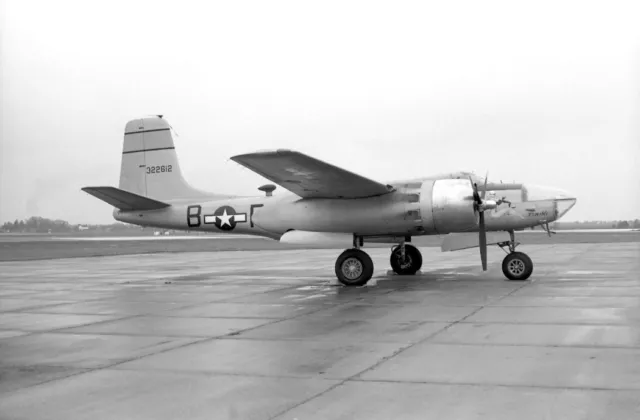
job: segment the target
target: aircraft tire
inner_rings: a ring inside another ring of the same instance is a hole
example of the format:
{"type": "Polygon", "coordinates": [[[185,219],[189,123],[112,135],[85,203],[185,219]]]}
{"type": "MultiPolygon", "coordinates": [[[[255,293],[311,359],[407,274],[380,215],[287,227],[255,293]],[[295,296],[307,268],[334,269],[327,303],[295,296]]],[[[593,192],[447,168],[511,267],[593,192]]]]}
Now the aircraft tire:
{"type": "Polygon", "coordinates": [[[335,273],[339,281],[346,286],[361,286],[366,284],[372,277],[374,268],[373,262],[368,254],[358,249],[347,249],[337,259],[335,265],[335,273]]]}
{"type": "Polygon", "coordinates": [[[390,264],[394,272],[399,275],[414,275],[421,268],[423,261],[421,253],[415,246],[411,245],[405,244],[405,256],[407,261],[403,264],[401,261],[401,252],[399,246],[392,250],[390,258],[390,264]]]}
{"type": "Polygon", "coordinates": [[[502,265],[502,270],[505,276],[510,280],[514,280],[521,281],[529,278],[533,271],[533,263],[529,256],[521,252],[514,252],[507,255],[504,259],[502,265]]]}

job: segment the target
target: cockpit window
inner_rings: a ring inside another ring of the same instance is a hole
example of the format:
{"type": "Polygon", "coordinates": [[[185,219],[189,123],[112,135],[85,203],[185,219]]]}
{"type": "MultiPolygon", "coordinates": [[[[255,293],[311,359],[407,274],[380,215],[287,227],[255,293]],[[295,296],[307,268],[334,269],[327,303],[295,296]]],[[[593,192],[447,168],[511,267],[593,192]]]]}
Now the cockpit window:
{"type": "Polygon", "coordinates": [[[549,187],[528,184],[523,187],[523,199],[526,201],[538,201],[545,200],[562,199],[566,199],[573,198],[565,191],[557,188],[549,187]]]}
{"type": "Polygon", "coordinates": [[[485,199],[492,200],[497,202],[502,201],[502,202],[519,203],[523,201],[522,196],[522,190],[518,188],[519,189],[497,190],[493,190],[489,189],[485,195],[485,199]]]}

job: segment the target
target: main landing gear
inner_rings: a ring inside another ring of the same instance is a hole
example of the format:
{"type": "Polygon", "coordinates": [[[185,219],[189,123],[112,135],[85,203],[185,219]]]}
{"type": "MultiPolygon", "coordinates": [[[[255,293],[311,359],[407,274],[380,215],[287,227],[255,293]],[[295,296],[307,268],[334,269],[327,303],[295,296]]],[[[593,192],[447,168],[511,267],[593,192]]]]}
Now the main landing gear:
{"type": "MultiPolygon", "coordinates": [[[[345,250],[337,259],[335,265],[335,272],[338,279],[344,286],[363,286],[370,280],[373,274],[374,265],[369,255],[360,249],[363,244],[363,238],[354,235],[353,248],[345,250]]],[[[422,256],[419,250],[413,246],[408,244],[402,243],[392,248],[390,259],[390,263],[393,270],[396,274],[403,275],[413,275],[422,267],[422,256]]]]}
{"type": "Polygon", "coordinates": [[[524,253],[515,251],[516,246],[520,244],[515,241],[515,235],[513,230],[509,231],[510,237],[510,241],[498,243],[502,250],[506,250],[503,248],[508,247],[509,251],[503,261],[502,266],[503,274],[510,280],[525,280],[529,278],[533,271],[533,263],[530,257],[524,253]]]}
{"type": "Polygon", "coordinates": [[[374,267],[371,259],[368,254],[357,248],[345,250],[338,258],[335,265],[335,272],[338,279],[344,286],[361,286],[366,284],[372,277],[374,267]]]}
{"type": "Polygon", "coordinates": [[[335,272],[338,279],[344,286],[363,286],[370,280],[373,274],[374,265],[369,255],[360,249],[364,242],[362,237],[359,237],[354,234],[353,239],[353,248],[345,250],[337,259],[335,265],[335,272]]]}

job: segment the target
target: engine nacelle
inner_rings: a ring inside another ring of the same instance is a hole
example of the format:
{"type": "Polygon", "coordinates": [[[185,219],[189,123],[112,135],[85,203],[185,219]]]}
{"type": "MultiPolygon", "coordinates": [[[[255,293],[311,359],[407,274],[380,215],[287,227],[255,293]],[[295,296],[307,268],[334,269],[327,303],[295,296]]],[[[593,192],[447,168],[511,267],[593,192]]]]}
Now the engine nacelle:
{"type": "Polygon", "coordinates": [[[439,234],[470,231],[476,229],[478,225],[478,218],[474,210],[473,189],[471,182],[467,179],[442,179],[434,181],[432,195],[432,211],[434,227],[439,234]]]}

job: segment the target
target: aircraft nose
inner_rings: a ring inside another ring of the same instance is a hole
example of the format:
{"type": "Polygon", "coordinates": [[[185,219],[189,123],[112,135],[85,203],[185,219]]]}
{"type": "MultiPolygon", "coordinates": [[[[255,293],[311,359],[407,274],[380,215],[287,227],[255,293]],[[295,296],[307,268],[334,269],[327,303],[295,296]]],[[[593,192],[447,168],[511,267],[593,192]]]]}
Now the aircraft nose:
{"type": "Polygon", "coordinates": [[[559,219],[567,213],[577,202],[576,196],[564,190],[553,187],[549,187],[530,185],[525,185],[526,197],[526,201],[553,201],[556,212],[555,220],[559,219]]]}
{"type": "Polygon", "coordinates": [[[556,210],[556,220],[560,219],[564,215],[575,206],[578,199],[574,196],[566,192],[554,198],[556,210]]]}
{"type": "Polygon", "coordinates": [[[562,217],[576,204],[577,200],[575,197],[567,197],[563,198],[555,198],[556,214],[556,221],[562,217]]]}

